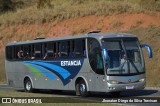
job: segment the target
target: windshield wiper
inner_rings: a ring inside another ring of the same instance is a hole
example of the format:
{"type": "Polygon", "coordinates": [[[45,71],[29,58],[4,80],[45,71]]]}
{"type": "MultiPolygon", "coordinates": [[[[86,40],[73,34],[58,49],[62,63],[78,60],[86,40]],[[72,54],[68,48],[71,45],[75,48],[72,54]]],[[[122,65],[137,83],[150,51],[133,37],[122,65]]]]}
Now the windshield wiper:
{"type": "Polygon", "coordinates": [[[128,60],[130,62],[137,72],[138,74],[139,72],[139,70],[138,69],[132,60],[128,59],[126,59],[120,66],[120,72],[122,72],[126,69],[123,69],[124,65],[127,61],[128,60]]]}
{"type": "Polygon", "coordinates": [[[139,72],[139,70],[138,69],[132,60],[128,59],[129,61],[135,69],[137,72],[138,74],[139,72]]]}

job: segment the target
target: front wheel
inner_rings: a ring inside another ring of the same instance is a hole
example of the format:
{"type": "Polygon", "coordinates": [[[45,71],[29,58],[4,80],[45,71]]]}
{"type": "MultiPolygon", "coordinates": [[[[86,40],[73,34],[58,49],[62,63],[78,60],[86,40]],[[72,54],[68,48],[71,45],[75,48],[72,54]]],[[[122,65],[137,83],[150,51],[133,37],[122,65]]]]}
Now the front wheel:
{"type": "Polygon", "coordinates": [[[87,92],[87,87],[84,81],[82,79],[79,83],[79,90],[80,96],[85,97],[89,95],[88,90],[87,92]]]}
{"type": "Polygon", "coordinates": [[[29,78],[24,81],[24,86],[25,92],[33,92],[32,84],[29,78]]]}

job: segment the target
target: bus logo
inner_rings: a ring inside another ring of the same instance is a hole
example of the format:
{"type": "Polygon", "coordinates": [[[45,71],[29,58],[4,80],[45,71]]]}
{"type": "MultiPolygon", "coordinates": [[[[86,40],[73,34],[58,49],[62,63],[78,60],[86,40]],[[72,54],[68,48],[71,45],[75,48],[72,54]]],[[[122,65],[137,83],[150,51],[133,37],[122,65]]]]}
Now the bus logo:
{"type": "Polygon", "coordinates": [[[77,60],[73,61],[61,61],[61,66],[81,66],[81,61],[80,60],[77,60]]]}

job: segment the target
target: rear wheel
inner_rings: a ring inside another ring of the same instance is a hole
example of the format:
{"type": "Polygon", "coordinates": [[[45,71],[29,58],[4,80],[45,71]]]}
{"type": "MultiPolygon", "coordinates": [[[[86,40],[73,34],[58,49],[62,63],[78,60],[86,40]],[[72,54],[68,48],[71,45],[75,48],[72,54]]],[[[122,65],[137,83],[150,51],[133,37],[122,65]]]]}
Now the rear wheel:
{"type": "Polygon", "coordinates": [[[33,92],[32,84],[29,78],[27,78],[24,82],[25,93],[26,92],[33,92]]]}
{"type": "Polygon", "coordinates": [[[80,80],[79,85],[78,83],[78,88],[80,96],[85,97],[89,95],[89,92],[88,94],[86,83],[85,84],[84,80],[80,80]]]}

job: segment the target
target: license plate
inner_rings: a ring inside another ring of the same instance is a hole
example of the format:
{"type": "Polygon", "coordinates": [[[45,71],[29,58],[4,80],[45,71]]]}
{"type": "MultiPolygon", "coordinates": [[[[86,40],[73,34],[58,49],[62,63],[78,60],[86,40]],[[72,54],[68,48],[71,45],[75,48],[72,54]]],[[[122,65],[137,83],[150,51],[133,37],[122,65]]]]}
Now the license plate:
{"type": "Polygon", "coordinates": [[[126,86],[126,89],[134,89],[134,86],[126,86]]]}

